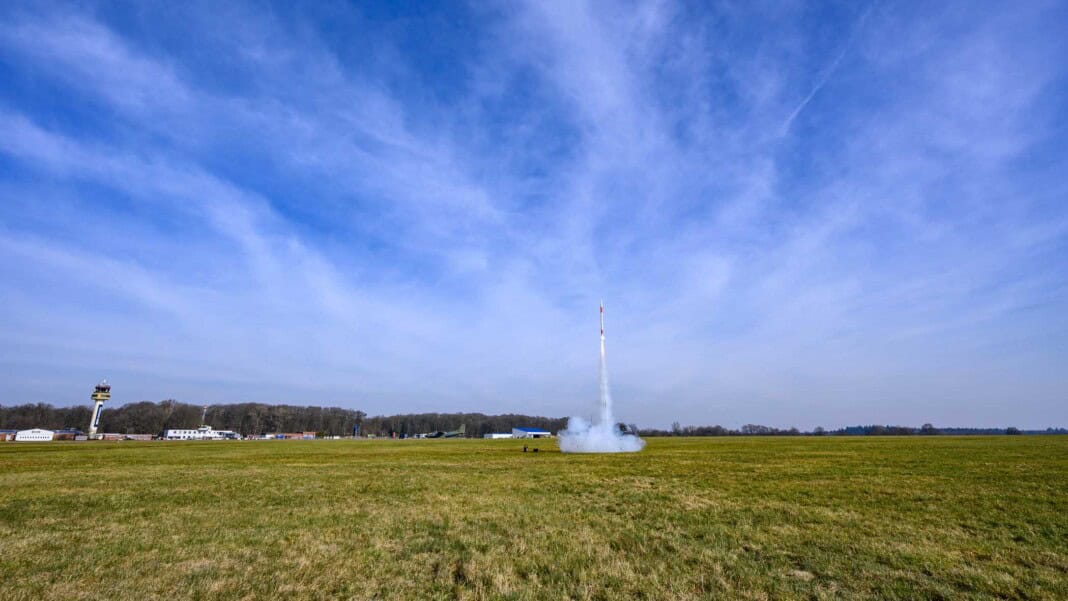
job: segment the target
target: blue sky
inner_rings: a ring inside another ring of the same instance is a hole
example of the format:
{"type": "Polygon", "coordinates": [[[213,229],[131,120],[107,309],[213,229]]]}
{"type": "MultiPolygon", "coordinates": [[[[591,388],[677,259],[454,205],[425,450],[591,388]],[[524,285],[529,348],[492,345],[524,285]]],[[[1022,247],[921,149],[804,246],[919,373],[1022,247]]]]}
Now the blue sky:
{"type": "Polygon", "coordinates": [[[117,402],[171,398],[198,403],[251,401],[343,405],[376,413],[469,411],[589,415],[597,399],[597,299],[606,299],[609,366],[619,417],[645,425],[759,423],[807,428],[876,423],[1041,427],[1068,424],[1068,265],[1068,5],[1062,2],[986,3],[536,2],[409,5],[340,3],[2,3],[0,26],[0,402],[86,403],[92,384],[107,376],[117,402]]]}

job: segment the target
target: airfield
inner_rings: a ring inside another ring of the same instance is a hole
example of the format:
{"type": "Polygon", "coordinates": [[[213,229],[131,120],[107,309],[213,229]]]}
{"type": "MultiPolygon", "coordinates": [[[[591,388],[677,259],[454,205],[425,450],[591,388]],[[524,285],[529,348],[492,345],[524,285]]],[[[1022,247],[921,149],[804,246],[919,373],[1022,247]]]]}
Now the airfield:
{"type": "Polygon", "coordinates": [[[0,445],[0,597],[7,599],[246,599],[284,597],[303,599],[555,599],[1068,598],[1068,436],[940,437],[652,438],[641,454],[567,455],[558,452],[555,441],[411,440],[33,443],[0,445]],[[540,452],[522,453],[524,443],[540,452]]]}

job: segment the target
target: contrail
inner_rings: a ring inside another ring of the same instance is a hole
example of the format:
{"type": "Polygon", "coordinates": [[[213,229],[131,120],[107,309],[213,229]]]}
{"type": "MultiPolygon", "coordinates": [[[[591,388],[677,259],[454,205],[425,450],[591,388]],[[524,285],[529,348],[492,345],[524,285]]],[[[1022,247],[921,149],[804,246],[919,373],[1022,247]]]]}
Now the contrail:
{"type": "Polygon", "coordinates": [[[602,300],[600,304],[600,352],[599,375],[599,388],[601,407],[601,424],[610,424],[614,426],[614,421],[612,409],[612,404],[608,382],[605,347],[604,322],[604,306],[602,300]]]}
{"type": "Polygon", "coordinates": [[[804,110],[807,105],[824,86],[836,71],[844,57],[851,48],[856,35],[861,30],[877,2],[872,2],[858,20],[844,46],[842,50],[826,69],[815,85],[805,97],[789,115],[780,128],[780,135],[785,135],[789,130],[797,116],[804,110]]]}

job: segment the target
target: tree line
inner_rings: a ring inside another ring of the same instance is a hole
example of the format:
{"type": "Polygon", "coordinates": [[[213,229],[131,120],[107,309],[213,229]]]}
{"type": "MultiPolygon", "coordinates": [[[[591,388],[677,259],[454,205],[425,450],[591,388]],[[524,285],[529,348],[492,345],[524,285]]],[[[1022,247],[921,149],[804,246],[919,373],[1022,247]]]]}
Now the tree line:
{"type": "Polygon", "coordinates": [[[810,431],[802,431],[796,428],[783,429],[755,424],[746,424],[737,429],[730,429],[719,425],[709,426],[683,426],[675,421],[670,430],[650,429],[639,429],[640,435],[652,437],[659,436],[884,436],[907,435],[1009,435],[1032,434],[1068,434],[1068,428],[1048,428],[1044,430],[1021,430],[1015,427],[1001,428],[963,428],[959,427],[937,428],[928,422],[920,427],[893,425],[860,425],[831,430],[817,427],[810,431]]]}
{"type": "MultiPolygon", "coordinates": [[[[246,435],[273,432],[300,432],[311,431],[331,435],[351,435],[354,425],[362,421],[366,414],[361,411],[333,407],[274,405],[258,403],[200,406],[172,400],[158,402],[141,401],[114,407],[105,407],[100,416],[99,431],[123,434],[159,434],[168,429],[194,429],[205,423],[218,430],[232,430],[246,435]]],[[[91,416],[91,408],[86,406],[56,407],[49,404],[39,403],[14,406],[0,406],[0,429],[25,429],[34,428],[87,430],[91,416]]]]}
{"type": "Polygon", "coordinates": [[[510,433],[514,427],[523,427],[538,428],[555,433],[566,427],[567,418],[554,418],[514,414],[488,415],[480,413],[456,413],[452,414],[430,413],[372,417],[365,420],[362,431],[366,434],[387,436],[395,432],[400,436],[443,431],[454,431],[464,424],[466,428],[466,435],[480,437],[489,433],[510,433]]]}
{"type": "MultiPolygon", "coordinates": [[[[566,427],[566,419],[513,414],[501,415],[488,415],[477,413],[442,414],[432,413],[368,417],[364,411],[334,407],[275,405],[260,403],[217,404],[205,407],[172,400],[158,402],[142,401],[103,409],[100,418],[99,431],[123,434],[159,434],[168,429],[194,429],[205,423],[217,430],[232,430],[246,436],[280,432],[313,432],[329,436],[351,436],[357,428],[361,435],[388,436],[392,434],[406,435],[455,430],[465,424],[467,436],[480,436],[493,432],[511,432],[512,427],[535,427],[555,432],[566,427]]],[[[91,406],[58,407],[43,403],[11,406],[0,406],[0,429],[27,429],[34,428],[87,430],[91,416],[91,406]]]]}
{"type": "MultiPolygon", "coordinates": [[[[106,407],[101,415],[99,431],[123,434],[159,434],[168,429],[193,429],[207,423],[217,430],[231,430],[247,436],[278,432],[313,432],[330,436],[351,436],[357,427],[361,435],[389,436],[393,434],[405,436],[441,431],[454,431],[464,424],[467,436],[476,437],[495,432],[510,432],[513,427],[533,427],[556,433],[566,427],[566,419],[515,414],[493,415],[478,413],[426,413],[368,417],[363,411],[334,407],[275,405],[260,403],[217,404],[205,407],[172,400],[157,402],[142,401],[115,407],[106,407]]],[[[1016,428],[937,428],[929,423],[919,427],[888,425],[861,425],[829,430],[819,427],[807,432],[794,428],[784,429],[749,423],[734,430],[721,426],[682,426],[676,421],[669,430],[639,429],[641,436],[745,436],[975,434],[1068,434],[1064,428],[1022,431],[1016,428]]],[[[87,429],[92,414],[89,406],[57,407],[44,403],[0,406],[0,429],[87,429]]]]}

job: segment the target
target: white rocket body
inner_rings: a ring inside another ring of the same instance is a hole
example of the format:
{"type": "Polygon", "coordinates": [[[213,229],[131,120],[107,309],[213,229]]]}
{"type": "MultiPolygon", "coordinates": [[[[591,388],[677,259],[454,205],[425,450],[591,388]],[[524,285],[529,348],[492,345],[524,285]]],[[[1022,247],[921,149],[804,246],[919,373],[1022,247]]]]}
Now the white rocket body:
{"type": "Polygon", "coordinates": [[[603,299],[600,303],[600,336],[603,342],[604,336],[604,312],[603,299]]]}

